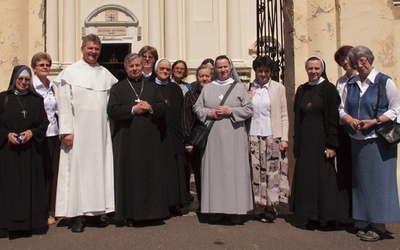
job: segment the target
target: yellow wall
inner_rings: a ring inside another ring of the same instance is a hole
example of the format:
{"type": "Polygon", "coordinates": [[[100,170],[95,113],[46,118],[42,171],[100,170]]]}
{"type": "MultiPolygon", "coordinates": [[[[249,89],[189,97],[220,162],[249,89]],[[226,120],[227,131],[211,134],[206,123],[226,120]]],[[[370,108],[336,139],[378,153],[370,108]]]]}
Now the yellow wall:
{"type": "Polygon", "coordinates": [[[337,48],[343,45],[353,45],[351,46],[363,45],[369,47],[373,52],[375,56],[375,61],[373,64],[378,70],[389,75],[397,82],[400,80],[400,63],[397,58],[399,54],[400,48],[395,46],[396,42],[400,40],[399,21],[399,17],[395,18],[396,8],[398,13],[400,7],[393,8],[392,1],[382,0],[310,0],[294,0],[294,22],[295,80],[297,87],[308,79],[304,70],[304,62],[309,55],[317,55],[322,57],[326,61],[327,67],[327,73],[330,81],[334,82],[344,73],[333,59],[333,55],[337,48]]]}
{"type": "Polygon", "coordinates": [[[32,55],[38,51],[44,51],[44,38],[42,33],[43,11],[41,10],[42,0],[0,0],[0,22],[2,26],[0,30],[0,91],[5,90],[8,86],[13,67],[20,64],[30,65],[30,59],[32,55]]]}

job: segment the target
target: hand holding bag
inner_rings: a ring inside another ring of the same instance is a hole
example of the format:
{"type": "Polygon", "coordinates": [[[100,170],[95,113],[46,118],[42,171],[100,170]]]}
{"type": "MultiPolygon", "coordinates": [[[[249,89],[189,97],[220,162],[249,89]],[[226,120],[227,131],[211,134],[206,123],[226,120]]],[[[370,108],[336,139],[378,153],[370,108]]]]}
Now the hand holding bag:
{"type": "MultiPolygon", "coordinates": [[[[189,144],[201,150],[204,150],[207,144],[208,137],[215,120],[212,120],[207,126],[203,124],[195,126],[192,130],[189,136],[188,141],[189,144]]],[[[234,82],[227,91],[221,101],[220,106],[222,106],[225,102],[228,96],[236,84],[236,82],[234,82]]]]}

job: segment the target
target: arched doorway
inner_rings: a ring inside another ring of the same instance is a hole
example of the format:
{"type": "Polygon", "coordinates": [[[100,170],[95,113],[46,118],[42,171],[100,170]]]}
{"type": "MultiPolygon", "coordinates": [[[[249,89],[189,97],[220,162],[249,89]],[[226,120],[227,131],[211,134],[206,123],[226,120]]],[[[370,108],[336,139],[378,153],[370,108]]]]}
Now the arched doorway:
{"type": "Polygon", "coordinates": [[[115,4],[108,4],[100,7],[91,12],[85,21],[85,30],[84,28],[85,35],[91,33],[97,34],[100,38],[102,42],[102,46],[101,55],[98,61],[101,65],[105,67],[119,79],[125,78],[125,74],[123,62],[126,55],[131,53],[133,43],[141,39],[137,31],[139,27],[139,23],[138,19],[133,12],[123,6],[115,4]]]}

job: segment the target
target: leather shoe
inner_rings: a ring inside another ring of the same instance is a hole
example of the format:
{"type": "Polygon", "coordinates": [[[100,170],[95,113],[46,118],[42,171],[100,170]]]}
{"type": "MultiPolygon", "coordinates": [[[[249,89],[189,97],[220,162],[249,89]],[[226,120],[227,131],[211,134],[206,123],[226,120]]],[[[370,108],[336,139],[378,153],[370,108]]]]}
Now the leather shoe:
{"type": "Polygon", "coordinates": [[[320,222],[316,220],[308,220],[307,222],[302,225],[302,228],[307,230],[311,230],[312,231],[320,227],[320,222]]]}
{"type": "Polygon", "coordinates": [[[107,221],[103,220],[98,216],[93,216],[95,217],[87,217],[87,222],[88,226],[96,227],[99,228],[103,228],[108,226],[110,224],[107,221]]]}
{"type": "Polygon", "coordinates": [[[85,224],[82,220],[80,220],[76,221],[73,225],[72,224],[71,231],[76,233],[80,233],[84,232],[85,224]]]}
{"type": "Polygon", "coordinates": [[[225,215],[223,214],[211,214],[208,219],[209,219],[210,222],[218,222],[222,221],[225,217],[225,215]]]}
{"type": "Polygon", "coordinates": [[[242,225],[244,224],[243,220],[240,215],[234,214],[235,215],[230,215],[230,222],[235,225],[242,225]]]}
{"type": "Polygon", "coordinates": [[[375,228],[371,228],[371,229],[364,234],[365,235],[360,236],[360,239],[363,241],[373,242],[376,241],[383,239],[394,239],[394,238],[389,231],[382,232],[375,228]]]}

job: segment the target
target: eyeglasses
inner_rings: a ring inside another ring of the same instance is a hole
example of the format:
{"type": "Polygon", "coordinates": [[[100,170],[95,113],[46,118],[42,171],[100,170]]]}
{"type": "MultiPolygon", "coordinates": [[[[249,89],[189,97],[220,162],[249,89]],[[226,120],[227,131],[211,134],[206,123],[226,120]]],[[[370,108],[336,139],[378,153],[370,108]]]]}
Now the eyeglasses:
{"type": "Polygon", "coordinates": [[[31,80],[31,78],[29,77],[18,77],[17,80],[20,81],[24,81],[25,80],[27,82],[31,80]]]}
{"type": "Polygon", "coordinates": [[[357,65],[359,62],[361,65],[365,65],[368,61],[369,62],[367,58],[363,57],[361,59],[360,57],[357,61],[357,65]]]}
{"type": "Polygon", "coordinates": [[[40,63],[42,64],[38,64],[35,66],[45,67],[43,66],[49,67],[52,65],[50,64],[40,63]]]}

